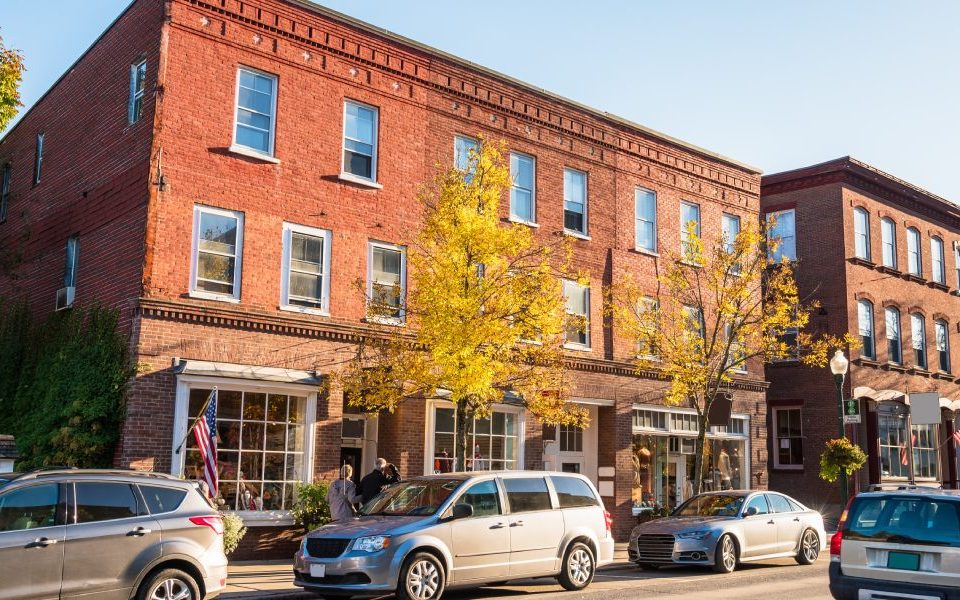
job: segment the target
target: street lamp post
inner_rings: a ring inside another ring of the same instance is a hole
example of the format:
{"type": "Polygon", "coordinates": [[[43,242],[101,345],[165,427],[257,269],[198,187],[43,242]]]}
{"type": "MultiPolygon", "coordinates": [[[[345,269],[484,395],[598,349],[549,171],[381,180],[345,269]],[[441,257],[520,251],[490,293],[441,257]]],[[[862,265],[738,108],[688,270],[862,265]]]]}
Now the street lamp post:
{"type": "MultiPolygon", "coordinates": [[[[829,362],[830,368],[833,374],[837,392],[838,412],[838,421],[840,437],[845,438],[844,412],[843,409],[843,387],[844,379],[849,367],[849,361],[844,355],[842,350],[837,350],[829,362]]],[[[841,506],[846,503],[848,496],[848,483],[846,471],[841,468],[840,480],[841,506]]]]}

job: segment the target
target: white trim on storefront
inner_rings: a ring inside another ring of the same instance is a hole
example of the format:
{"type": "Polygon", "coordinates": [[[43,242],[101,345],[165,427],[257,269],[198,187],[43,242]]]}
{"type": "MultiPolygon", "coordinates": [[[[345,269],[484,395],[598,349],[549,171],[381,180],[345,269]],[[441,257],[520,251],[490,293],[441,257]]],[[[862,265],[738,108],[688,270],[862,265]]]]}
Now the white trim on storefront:
{"type": "MultiPolygon", "coordinates": [[[[427,399],[426,404],[424,439],[424,453],[423,474],[430,474],[434,472],[433,463],[435,459],[435,441],[434,437],[435,427],[435,408],[439,407],[446,408],[456,408],[454,403],[443,399],[427,399]]],[[[523,470],[525,465],[526,411],[522,406],[498,403],[493,405],[493,410],[517,414],[517,460],[518,470],[523,470]]]]}

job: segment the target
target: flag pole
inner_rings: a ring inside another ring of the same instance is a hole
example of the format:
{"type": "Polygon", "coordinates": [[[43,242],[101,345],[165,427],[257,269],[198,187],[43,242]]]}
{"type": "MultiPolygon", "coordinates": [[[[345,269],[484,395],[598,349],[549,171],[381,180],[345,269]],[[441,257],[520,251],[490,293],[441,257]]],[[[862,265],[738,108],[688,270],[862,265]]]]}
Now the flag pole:
{"type": "Polygon", "coordinates": [[[179,454],[194,428],[195,428],[199,419],[202,418],[212,399],[218,388],[214,386],[193,423],[188,429],[182,440],[175,450],[175,454],[179,454]]]}

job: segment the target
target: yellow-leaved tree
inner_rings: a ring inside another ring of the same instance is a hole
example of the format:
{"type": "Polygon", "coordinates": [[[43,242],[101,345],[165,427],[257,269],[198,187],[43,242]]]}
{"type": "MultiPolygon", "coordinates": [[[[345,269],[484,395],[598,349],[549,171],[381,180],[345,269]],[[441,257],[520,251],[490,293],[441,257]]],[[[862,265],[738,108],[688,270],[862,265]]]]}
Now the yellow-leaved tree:
{"type": "Polygon", "coordinates": [[[722,237],[709,248],[699,236],[694,222],[686,225],[679,254],[666,258],[659,276],[649,283],[625,276],[607,290],[607,311],[617,329],[637,345],[637,370],[659,370],[669,381],[663,402],[695,409],[698,419],[698,434],[695,450],[693,492],[700,493],[705,472],[705,444],[711,410],[717,399],[730,400],[735,378],[746,375],[748,363],[793,360],[812,366],[825,366],[833,349],[859,347],[859,340],[847,333],[842,337],[805,331],[818,302],[805,302],[799,296],[792,263],[785,259],[777,262],[767,258],[776,255],[780,244],[772,223],[747,225],[732,239],[722,237]]]}
{"type": "Polygon", "coordinates": [[[563,347],[567,328],[584,326],[569,319],[561,286],[569,263],[569,245],[561,239],[545,245],[537,240],[529,226],[502,222],[498,208],[511,183],[503,142],[481,141],[477,148],[470,151],[465,168],[441,169],[434,181],[419,194],[424,213],[423,225],[409,245],[410,281],[408,298],[403,298],[399,284],[374,285],[367,295],[368,319],[377,328],[359,345],[356,354],[337,375],[349,404],[371,412],[392,411],[402,402],[444,398],[456,406],[454,457],[458,471],[467,469],[468,439],[473,418],[489,418],[492,405],[510,397],[547,424],[587,426],[587,412],[566,403],[567,391],[564,378],[563,347]]]}

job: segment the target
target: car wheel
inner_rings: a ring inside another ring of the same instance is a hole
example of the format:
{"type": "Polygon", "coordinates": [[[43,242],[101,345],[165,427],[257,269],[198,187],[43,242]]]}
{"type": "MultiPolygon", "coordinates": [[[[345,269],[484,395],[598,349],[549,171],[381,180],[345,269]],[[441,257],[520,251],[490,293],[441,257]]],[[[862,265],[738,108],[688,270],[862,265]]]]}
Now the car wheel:
{"type": "Polygon", "coordinates": [[[804,531],[801,537],[799,549],[795,559],[800,565],[809,565],[814,563],[818,558],[820,550],[820,541],[817,533],[810,529],[804,531]]]}
{"type": "Polygon", "coordinates": [[[637,565],[641,570],[648,571],[654,571],[659,569],[660,565],[649,563],[637,563],[637,565]]]}
{"type": "Polygon", "coordinates": [[[713,570],[719,573],[730,573],[734,571],[737,565],[738,559],[738,551],[736,542],[730,534],[724,534],[718,541],[715,554],[713,570]]]}
{"type": "Polygon", "coordinates": [[[592,582],[595,571],[594,557],[588,546],[580,542],[571,545],[567,551],[562,564],[562,570],[557,579],[563,588],[569,591],[576,591],[584,589],[592,582]]]}
{"type": "Polygon", "coordinates": [[[445,581],[443,567],[434,555],[424,552],[419,552],[406,560],[400,574],[400,578],[396,594],[398,600],[438,600],[443,594],[445,581]]]}
{"type": "Polygon", "coordinates": [[[177,569],[164,569],[149,577],[140,587],[137,596],[138,600],[200,600],[200,593],[196,582],[189,574],[177,569]]]}

